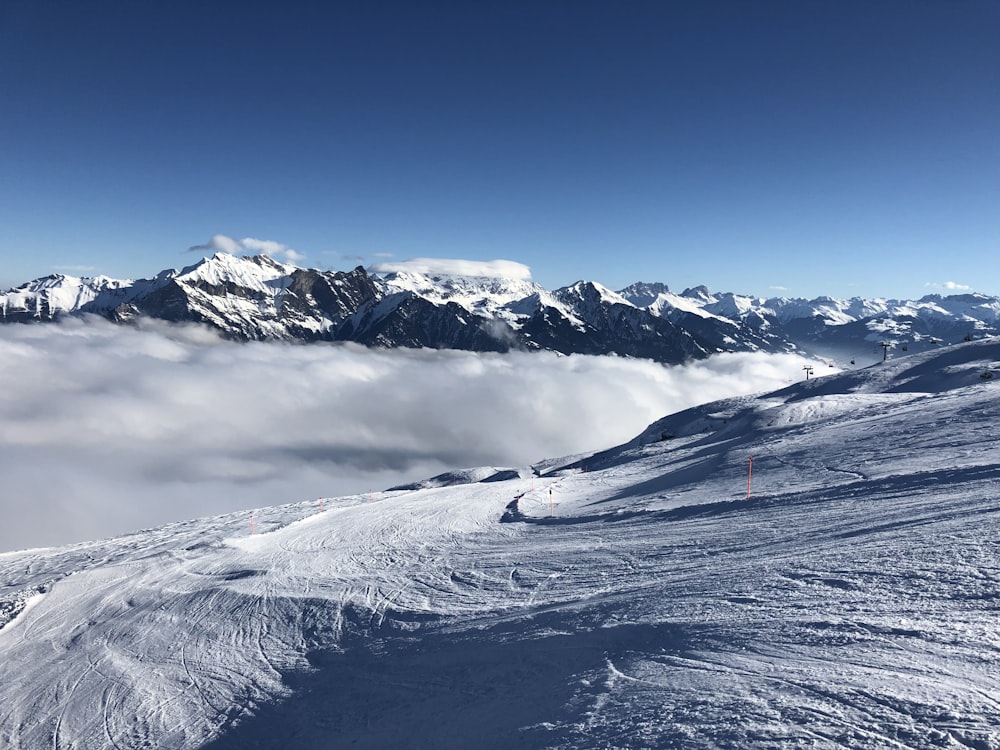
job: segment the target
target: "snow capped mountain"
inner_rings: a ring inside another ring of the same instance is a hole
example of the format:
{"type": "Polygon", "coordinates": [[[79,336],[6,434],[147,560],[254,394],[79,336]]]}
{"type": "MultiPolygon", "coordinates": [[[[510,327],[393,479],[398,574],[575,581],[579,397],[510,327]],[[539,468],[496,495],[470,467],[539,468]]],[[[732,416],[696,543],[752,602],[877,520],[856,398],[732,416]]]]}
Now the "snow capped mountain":
{"type": "MultiPolygon", "coordinates": [[[[113,320],[124,322],[141,315],[172,321],[193,321],[210,325],[232,338],[247,340],[309,340],[326,339],[365,303],[378,297],[379,292],[363,269],[346,272],[326,273],[282,264],[265,255],[242,258],[222,252],[178,272],[165,272],[140,293],[106,313],[113,320]]],[[[104,312],[85,306],[81,312],[104,312]]]]}
{"type": "Polygon", "coordinates": [[[925,296],[918,301],[918,313],[928,317],[938,316],[943,318],[952,317],[962,318],[978,328],[988,325],[994,325],[1000,322],[1000,299],[980,294],[963,294],[944,297],[937,295],[925,296]]]}
{"type": "Polygon", "coordinates": [[[470,312],[493,317],[499,315],[507,305],[545,291],[542,287],[532,282],[521,279],[459,276],[408,272],[392,272],[381,277],[381,283],[386,293],[411,292],[437,305],[443,305],[453,301],[470,312]]]}
{"type": "Polygon", "coordinates": [[[692,314],[707,318],[718,317],[705,309],[704,305],[683,295],[679,295],[669,291],[665,284],[650,284],[638,283],[630,286],[621,292],[622,296],[637,307],[645,308],[654,314],[664,317],[670,317],[674,311],[692,314]]]}
{"type": "Polygon", "coordinates": [[[590,307],[591,309],[609,305],[633,305],[622,296],[595,282],[579,281],[574,284],[560,289],[555,292],[555,296],[566,304],[577,308],[590,307]]]}
{"type": "Polygon", "coordinates": [[[782,334],[779,327],[772,327],[772,316],[768,309],[756,307],[754,298],[729,294],[714,296],[703,286],[686,290],[680,295],[672,293],[665,285],[634,284],[621,292],[632,304],[641,305],[651,314],[669,320],[681,328],[699,336],[709,352],[728,351],[769,351],[774,352],[795,350],[796,346],[782,334]]]}
{"type": "Polygon", "coordinates": [[[117,748],[382,747],[497,748],[1000,747],[1000,559],[998,545],[1000,339],[993,338],[902,357],[865,369],[804,381],[775,392],[710,403],[663,417],[620,448],[533,465],[459,470],[390,491],[274,507],[175,524],[87,544],[0,554],[0,746],[17,750],[51,747],[117,748]]]}
{"type": "Polygon", "coordinates": [[[112,279],[104,276],[78,278],[61,274],[56,274],[29,282],[0,295],[0,315],[4,322],[28,322],[34,320],[48,320],[62,315],[74,313],[107,292],[122,292],[132,286],[133,281],[112,279]]]}
{"type": "Polygon", "coordinates": [[[841,362],[866,363],[881,359],[883,342],[901,351],[922,351],[937,345],[1000,333],[1000,299],[981,295],[927,296],[917,301],[759,298],[732,293],[713,294],[704,285],[673,294],[665,284],[635,283],[618,293],[587,280],[551,292],[525,279],[399,271],[373,276],[360,267],[350,272],[328,272],[282,264],[267,256],[240,257],[219,253],[179,271],[166,270],[151,279],[119,281],[100,276],[89,280],[57,275],[25,284],[0,296],[3,322],[46,321],[67,315],[93,313],[123,323],[141,316],[205,323],[231,338],[245,340],[353,341],[371,346],[472,349],[476,351],[551,350],[566,353],[615,354],[676,363],[722,351],[801,351],[841,362]]]}
{"type": "Polygon", "coordinates": [[[752,315],[762,317],[761,312],[760,300],[731,293],[727,293],[717,296],[714,301],[704,305],[702,309],[713,315],[733,320],[743,320],[752,315]]]}
{"type": "Polygon", "coordinates": [[[637,307],[645,307],[649,308],[655,306],[661,296],[673,296],[667,285],[659,282],[650,283],[648,282],[637,282],[620,291],[619,294],[628,301],[637,307]]]}
{"type": "Polygon", "coordinates": [[[775,298],[766,301],[763,306],[772,311],[775,317],[783,323],[799,318],[811,318],[820,317],[825,325],[840,325],[886,313],[891,308],[887,300],[864,300],[858,299],[840,300],[825,296],[810,300],[775,298]]]}
{"type": "Polygon", "coordinates": [[[637,307],[622,296],[597,283],[582,281],[554,291],[551,296],[555,303],[545,307],[523,326],[526,333],[543,348],[560,349],[560,342],[570,342],[571,350],[586,353],[611,353],[623,356],[641,357],[664,362],[678,362],[693,358],[702,358],[712,351],[711,345],[697,334],[637,307]]]}

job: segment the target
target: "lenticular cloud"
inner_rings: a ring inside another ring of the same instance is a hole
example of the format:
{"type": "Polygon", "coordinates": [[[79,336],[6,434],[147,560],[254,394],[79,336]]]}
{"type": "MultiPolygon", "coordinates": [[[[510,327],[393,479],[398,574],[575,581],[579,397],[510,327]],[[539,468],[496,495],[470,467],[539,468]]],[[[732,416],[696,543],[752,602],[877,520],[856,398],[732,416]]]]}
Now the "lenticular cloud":
{"type": "Polygon", "coordinates": [[[383,262],[373,266],[372,271],[378,273],[409,272],[433,275],[442,275],[499,278],[527,281],[531,281],[531,272],[528,266],[515,261],[501,259],[489,261],[478,261],[459,259],[425,258],[415,258],[410,260],[395,262],[383,262]]]}
{"type": "Polygon", "coordinates": [[[141,328],[115,326],[99,320],[72,320],[58,325],[0,326],[0,469],[2,473],[0,550],[63,543],[121,533],[145,526],[228,511],[374,490],[463,467],[524,465],[540,459],[609,447],[631,438],[653,420],[696,403],[778,387],[801,375],[802,359],[789,355],[724,355],[678,368],[622,358],[513,353],[502,355],[422,350],[371,350],[349,344],[301,346],[272,343],[231,343],[200,327],[147,323],[141,328]]]}

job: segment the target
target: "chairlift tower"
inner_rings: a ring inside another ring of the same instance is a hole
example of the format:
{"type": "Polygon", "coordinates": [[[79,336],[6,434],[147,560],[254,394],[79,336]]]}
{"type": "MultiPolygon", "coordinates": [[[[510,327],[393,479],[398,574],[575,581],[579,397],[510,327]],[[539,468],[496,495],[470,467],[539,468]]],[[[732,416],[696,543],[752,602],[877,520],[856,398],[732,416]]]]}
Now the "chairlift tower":
{"type": "Polygon", "coordinates": [[[889,348],[893,345],[889,342],[883,342],[879,345],[883,348],[883,362],[885,362],[887,358],[887,352],[889,348]]]}
{"type": "Polygon", "coordinates": [[[813,366],[807,365],[803,367],[803,369],[806,374],[806,380],[808,381],[810,376],[813,372],[813,366]]]}

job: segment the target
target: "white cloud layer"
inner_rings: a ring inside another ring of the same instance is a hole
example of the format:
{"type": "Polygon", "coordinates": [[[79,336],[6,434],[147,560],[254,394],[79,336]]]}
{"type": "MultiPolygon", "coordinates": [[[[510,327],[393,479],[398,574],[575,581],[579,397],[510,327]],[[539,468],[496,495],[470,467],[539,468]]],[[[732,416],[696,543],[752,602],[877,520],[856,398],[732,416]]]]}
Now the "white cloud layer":
{"type": "Polygon", "coordinates": [[[629,439],[655,419],[688,406],[735,394],[771,389],[801,378],[802,359],[789,355],[724,355],[678,368],[619,358],[516,353],[500,355],[420,350],[369,350],[353,345],[295,345],[225,342],[206,328],[150,323],[140,330],[90,319],[47,325],[0,325],[0,513],[0,551],[98,538],[167,522],[248,508],[383,489],[460,467],[525,465],[541,459],[609,447],[629,439]]]}
{"type": "Polygon", "coordinates": [[[929,282],[924,286],[935,288],[942,288],[948,291],[971,291],[973,287],[952,281],[946,281],[942,283],[934,282],[929,282]]]}
{"type": "Polygon", "coordinates": [[[61,264],[53,267],[58,272],[72,274],[85,274],[90,273],[96,270],[96,267],[91,265],[69,264],[61,264]]]}
{"type": "Polygon", "coordinates": [[[456,259],[425,258],[416,258],[404,261],[377,263],[371,269],[375,273],[409,272],[432,275],[502,278],[527,281],[531,280],[531,271],[527,265],[515,261],[505,260],[479,261],[456,259]]]}
{"type": "Polygon", "coordinates": [[[212,236],[207,243],[190,247],[188,251],[224,252],[234,255],[251,254],[264,254],[283,262],[294,264],[304,260],[306,256],[283,244],[272,240],[261,240],[249,237],[238,240],[222,234],[217,234],[212,236]]]}

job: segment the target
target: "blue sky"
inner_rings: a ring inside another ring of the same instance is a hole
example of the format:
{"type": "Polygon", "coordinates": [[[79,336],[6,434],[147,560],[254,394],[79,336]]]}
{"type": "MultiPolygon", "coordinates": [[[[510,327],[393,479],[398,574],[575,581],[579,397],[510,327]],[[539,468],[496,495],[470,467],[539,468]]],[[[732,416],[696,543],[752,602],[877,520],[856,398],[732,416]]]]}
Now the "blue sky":
{"type": "Polygon", "coordinates": [[[760,295],[917,297],[953,286],[1000,295],[1000,3],[990,0],[682,2],[262,2],[229,0],[83,3],[13,0],[0,5],[0,279],[3,288],[54,272],[136,278],[196,261],[189,249],[217,234],[270,241],[296,250],[304,266],[335,269],[420,257],[512,260],[530,266],[535,280],[551,289],[585,277],[617,289],[639,279],[760,295]]]}

